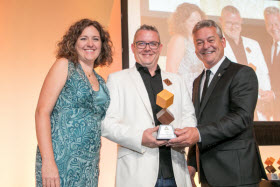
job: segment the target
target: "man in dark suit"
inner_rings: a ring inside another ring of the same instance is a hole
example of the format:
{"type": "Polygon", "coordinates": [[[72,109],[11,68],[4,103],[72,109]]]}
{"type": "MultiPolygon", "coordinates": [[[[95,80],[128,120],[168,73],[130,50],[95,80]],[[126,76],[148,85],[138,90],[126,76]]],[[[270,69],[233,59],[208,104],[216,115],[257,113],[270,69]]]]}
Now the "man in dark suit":
{"type": "Polygon", "coordinates": [[[209,186],[251,186],[257,186],[262,178],[267,178],[262,164],[257,144],[254,137],[253,124],[253,117],[258,95],[258,83],[256,75],[252,68],[240,64],[234,63],[224,56],[224,49],[226,45],[225,39],[219,26],[213,20],[205,20],[197,23],[193,30],[193,37],[196,50],[195,51],[200,60],[204,63],[205,69],[201,75],[194,81],[193,90],[193,99],[196,115],[198,122],[197,128],[192,128],[176,129],[175,133],[178,137],[169,141],[169,145],[174,147],[191,146],[189,151],[188,160],[189,170],[192,181],[196,171],[198,171],[202,187],[209,186]]]}
{"type": "Polygon", "coordinates": [[[274,93],[273,120],[278,121],[280,120],[280,89],[279,82],[280,76],[279,72],[280,68],[280,11],[278,8],[274,7],[267,7],[264,12],[265,23],[266,25],[266,29],[269,34],[273,39],[273,43],[270,47],[270,53],[266,55],[268,57],[267,64],[270,76],[272,90],[273,90],[274,93]]]}

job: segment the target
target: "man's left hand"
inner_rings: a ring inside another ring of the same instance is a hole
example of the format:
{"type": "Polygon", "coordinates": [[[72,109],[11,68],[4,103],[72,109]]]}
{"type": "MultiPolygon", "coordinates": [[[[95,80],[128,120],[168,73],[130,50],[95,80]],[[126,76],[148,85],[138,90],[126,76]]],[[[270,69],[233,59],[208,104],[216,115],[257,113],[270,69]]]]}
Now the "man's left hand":
{"type": "Polygon", "coordinates": [[[175,133],[177,137],[178,138],[176,138],[169,140],[167,146],[176,147],[188,147],[198,142],[199,140],[199,133],[197,128],[193,127],[186,127],[182,129],[175,129],[175,133]]]}

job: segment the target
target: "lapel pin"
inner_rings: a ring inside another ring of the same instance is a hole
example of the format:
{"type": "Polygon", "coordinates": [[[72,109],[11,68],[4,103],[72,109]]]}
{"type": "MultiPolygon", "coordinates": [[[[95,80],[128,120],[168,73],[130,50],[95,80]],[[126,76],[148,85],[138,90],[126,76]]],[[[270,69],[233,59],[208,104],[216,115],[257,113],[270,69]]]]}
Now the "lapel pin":
{"type": "Polygon", "coordinates": [[[172,85],[172,82],[168,79],[164,79],[166,80],[163,80],[166,85],[168,86],[172,85]]]}
{"type": "Polygon", "coordinates": [[[246,47],[246,51],[249,53],[251,53],[252,52],[250,48],[248,47],[246,47]]]}
{"type": "Polygon", "coordinates": [[[248,66],[251,67],[255,72],[256,70],[256,66],[255,66],[251,63],[249,63],[248,66]]]}

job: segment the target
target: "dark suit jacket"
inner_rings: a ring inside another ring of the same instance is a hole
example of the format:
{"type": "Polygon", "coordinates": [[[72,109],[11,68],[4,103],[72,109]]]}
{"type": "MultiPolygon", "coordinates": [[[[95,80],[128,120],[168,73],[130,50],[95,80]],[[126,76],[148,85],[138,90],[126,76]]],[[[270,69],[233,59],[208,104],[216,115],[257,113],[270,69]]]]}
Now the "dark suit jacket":
{"type": "MultiPolygon", "coordinates": [[[[207,90],[206,94],[202,103],[200,105],[200,85],[202,74],[194,81],[193,90],[193,99],[198,125],[197,127],[201,136],[201,141],[198,145],[200,162],[200,176],[201,182],[206,178],[209,184],[215,186],[234,186],[246,184],[251,184],[259,182],[263,178],[267,178],[263,167],[258,148],[254,137],[253,126],[253,117],[258,95],[258,82],[254,70],[249,67],[232,62],[226,58],[223,62],[214,76],[207,90]]],[[[196,146],[191,146],[188,157],[188,164],[196,168],[196,146]]]]}

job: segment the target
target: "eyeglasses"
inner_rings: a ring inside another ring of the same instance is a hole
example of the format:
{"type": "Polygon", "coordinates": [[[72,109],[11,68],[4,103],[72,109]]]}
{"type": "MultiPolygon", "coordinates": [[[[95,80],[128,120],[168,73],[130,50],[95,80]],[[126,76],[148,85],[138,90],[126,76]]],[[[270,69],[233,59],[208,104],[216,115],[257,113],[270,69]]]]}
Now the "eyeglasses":
{"type": "Polygon", "coordinates": [[[233,27],[231,26],[236,27],[241,27],[241,23],[239,22],[232,22],[226,21],[225,24],[227,27],[233,27]]]}
{"type": "Polygon", "coordinates": [[[139,49],[145,49],[148,44],[150,48],[150,49],[154,50],[158,49],[158,48],[160,44],[160,42],[153,41],[151,42],[138,41],[136,42],[135,43],[136,47],[139,49]]]}

